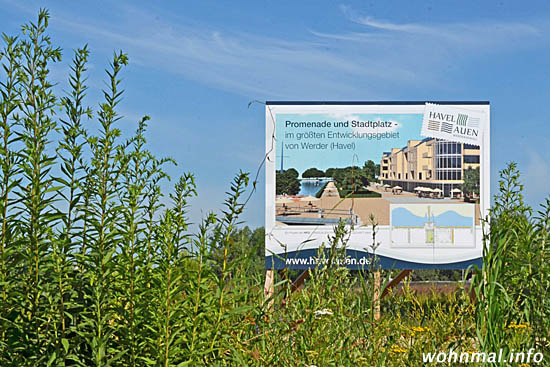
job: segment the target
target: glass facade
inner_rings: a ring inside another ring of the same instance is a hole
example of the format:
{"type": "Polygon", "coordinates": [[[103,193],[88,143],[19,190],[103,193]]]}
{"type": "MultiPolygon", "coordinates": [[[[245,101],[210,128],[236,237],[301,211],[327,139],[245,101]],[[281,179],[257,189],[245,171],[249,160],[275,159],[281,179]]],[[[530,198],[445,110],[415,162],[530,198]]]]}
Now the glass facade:
{"type": "Polygon", "coordinates": [[[436,153],[435,156],[436,180],[462,180],[462,144],[453,142],[437,140],[435,149],[436,153]]]}
{"type": "Polygon", "coordinates": [[[480,162],[480,156],[478,155],[465,155],[464,158],[464,163],[477,164],[481,163],[480,162]]]}

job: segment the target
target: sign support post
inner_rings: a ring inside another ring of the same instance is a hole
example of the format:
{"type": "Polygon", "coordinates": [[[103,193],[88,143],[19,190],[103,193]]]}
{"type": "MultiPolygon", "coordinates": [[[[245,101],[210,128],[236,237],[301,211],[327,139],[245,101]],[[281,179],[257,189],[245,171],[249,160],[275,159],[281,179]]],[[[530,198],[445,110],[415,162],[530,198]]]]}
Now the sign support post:
{"type": "Polygon", "coordinates": [[[380,317],[380,305],[381,295],[380,291],[381,285],[381,277],[380,270],[375,270],[373,274],[374,276],[374,292],[373,296],[374,308],[374,319],[379,321],[380,317]]]}
{"type": "Polygon", "coordinates": [[[408,269],[402,271],[393,279],[386,285],[382,293],[380,298],[384,297],[388,294],[390,290],[396,286],[404,279],[409,276],[412,271],[412,270],[408,269]]]}
{"type": "Polygon", "coordinates": [[[274,302],[272,298],[274,294],[274,280],[275,272],[273,269],[270,269],[266,270],[266,275],[264,287],[264,296],[266,301],[269,300],[268,307],[269,308],[271,308],[274,302]]]}

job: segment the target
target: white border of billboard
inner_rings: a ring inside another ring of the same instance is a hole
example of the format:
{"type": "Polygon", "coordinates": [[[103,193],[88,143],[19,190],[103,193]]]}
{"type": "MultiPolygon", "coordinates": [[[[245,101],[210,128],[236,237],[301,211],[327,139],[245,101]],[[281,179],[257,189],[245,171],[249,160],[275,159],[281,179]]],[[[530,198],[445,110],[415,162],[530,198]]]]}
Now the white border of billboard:
{"type": "MultiPolygon", "coordinates": [[[[326,242],[327,236],[333,233],[332,226],[327,226],[297,225],[289,227],[276,227],[275,201],[276,193],[275,188],[277,144],[275,137],[276,116],[280,113],[340,113],[423,114],[425,107],[424,102],[386,102],[379,104],[367,102],[363,104],[328,103],[294,102],[275,102],[271,105],[268,101],[266,105],[266,203],[265,207],[266,253],[266,258],[274,253],[281,255],[282,251],[299,251],[318,248],[322,242],[326,242]],[[300,245],[305,240],[309,240],[306,244],[300,245]]],[[[441,265],[467,261],[480,258],[483,252],[482,245],[482,225],[476,225],[475,246],[471,248],[437,248],[442,253],[432,261],[426,261],[427,257],[423,250],[416,248],[404,257],[403,251],[391,250],[389,234],[389,226],[380,226],[377,236],[380,242],[389,244],[377,250],[378,255],[386,256],[399,261],[411,262],[432,265],[441,265]]],[[[486,102],[474,102],[475,104],[467,104],[460,102],[441,102],[441,104],[459,109],[466,109],[485,113],[487,117],[483,129],[483,143],[480,147],[480,218],[488,218],[490,203],[490,104],[486,102]]],[[[358,248],[358,243],[372,236],[372,230],[367,226],[354,229],[349,242],[351,249],[358,248]]],[[[369,248],[367,243],[363,249],[369,248]]],[[[424,249],[430,251],[435,251],[435,249],[424,249]]]]}

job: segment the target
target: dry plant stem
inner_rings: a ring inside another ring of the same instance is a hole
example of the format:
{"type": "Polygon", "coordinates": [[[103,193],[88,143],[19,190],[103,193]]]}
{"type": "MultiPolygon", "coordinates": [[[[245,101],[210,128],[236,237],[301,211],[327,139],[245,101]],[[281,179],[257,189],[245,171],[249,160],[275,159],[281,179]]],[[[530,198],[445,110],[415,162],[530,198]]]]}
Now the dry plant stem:
{"type": "Polygon", "coordinates": [[[380,270],[375,270],[373,274],[374,288],[373,296],[374,310],[374,317],[375,321],[380,319],[380,298],[381,294],[380,289],[380,270]]]}

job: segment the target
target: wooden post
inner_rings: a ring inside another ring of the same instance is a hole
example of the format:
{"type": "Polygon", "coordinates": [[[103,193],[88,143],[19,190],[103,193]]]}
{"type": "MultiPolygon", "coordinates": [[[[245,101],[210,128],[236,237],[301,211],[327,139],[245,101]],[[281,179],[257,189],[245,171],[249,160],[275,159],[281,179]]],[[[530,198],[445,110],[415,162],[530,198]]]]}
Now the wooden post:
{"type": "Polygon", "coordinates": [[[475,268],[473,269],[472,270],[472,274],[470,284],[470,299],[473,304],[475,304],[477,303],[477,299],[476,294],[474,287],[473,279],[476,274],[476,272],[475,268]]]}
{"type": "Polygon", "coordinates": [[[402,270],[396,277],[387,284],[382,293],[380,298],[384,297],[388,294],[390,289],[391,289],[397,285],[413,271],[411,270],[402,270]]]}
{"type": "MultiPolygon", "coordinates": [[[[274,281],[275,271],[272,269],[267,269],[266,272],[266,277],[264,287],[264,294],[265,300],[267,300],[274,296],[274,287],[275,283],[274,281]]],[[[274,301],[275,300],[271,299],[268,304],[268,308],[272,308],[272,306],[274,301]]]]}
{"type": "Polygon", "coordinates": [[[310,277],[310,273],[309,270],[304,270],[292,284],[291,287],[291,292],[298,291],[302,289],[306,280],[310,277]]]}
{"type": "MultiPolygon", "coordinates": [[[[305,280],[306,280],[310,277],[310,273],[309,270],[304,270],[298,277],[295,281],[290,284],[290,293],[296,292],[301,290],[304,286],[305,280]]],[[[281,307],[285,308],[287,304],[287,301],[286,296],[282,301],[281,307]]]]}
{"type": "Polygon", "coordinates": [[[374,307],[374,319],[379,321],[380,317],[380,304],[381,294],[380,289],[381,287],[380,270],[375,270],[373,276],[374,274],[374,293],[373,297],[374,307]]]}

